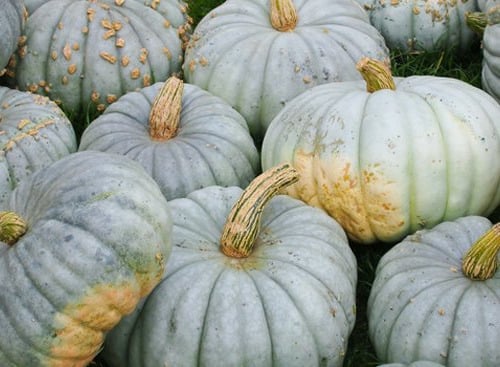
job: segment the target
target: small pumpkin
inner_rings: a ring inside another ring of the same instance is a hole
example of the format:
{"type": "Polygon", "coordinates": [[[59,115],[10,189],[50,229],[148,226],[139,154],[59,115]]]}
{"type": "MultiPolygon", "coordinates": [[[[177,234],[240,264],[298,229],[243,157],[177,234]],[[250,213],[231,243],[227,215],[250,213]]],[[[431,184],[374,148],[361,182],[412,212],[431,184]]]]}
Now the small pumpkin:
{"type": "Polygon", "coordinates": [[[342,228],[322,211],[287,196],[277,194],[281,188],[296,180],[297,172],[287,165],[280,165],[261,174],[246,188],[213,186],[192,192],[185,198],[169,201],[174,220],[172,241],[174,245],[164,279],[135,311],[109,333],[101,356],[110,367],[207,366],[291,366],[341,366],[355,319],[355,290],[357,279],[356,261],[342,228]]]}
{"type": "Polygon", "coordinates": [[[75,152],[77,148],[77,144],[75,132],[69,119],[57,105],[46,97],[5,87],[0,87],[0,211],[4,208],[13,189],[23,180],[38,170],[46,167],[55,161],[75,152]]]}
{"type": "Polygon", "coordinates": [[[371,24],[382,34],[390,50],[398,50],[405,53],[451,51],[458,53],[468,51],[478,40],[477,36],[468,27],[466,21],[466,14],[478,10],[476,0],[446,1],[424,0],[395,0],[391,1],[371,0],[357,0],[368,12],[371,24]]]}
{"type": "Polygon", "coordinates": [[[180,72],[183,52],[182,43],[176,28],[172,27],[160,13],[139,1],[87,0],[51,0],[38,7],[27,19],[24,34],[25,43],[21,44],[17,53],[14,78],[19,89],[26,90],[48,96],[59,104],[71,116],[93,116],[101,113],[110,104],[127,92],[151,85],[157,81],[162,81],[172,74],[180,72]]]}
{"type": "Polygon", "coordinates": [[[246,187],[260,169],[259,155],[243,117],[220,98],[216,97],[194,85],[185,84],[178,77],[171,77],[164,83],[160,82],[135,92],[130,92],[123,96],[88,126],[82,135],[79,150],[96,150],[121,154],[138,161],[155,180],[168,200],[185,196],[190,192],[200,188],[213,185],[246,187]]]}
{"type": "Polygon", "coordinates": [[[432,76],[412,76],[404,78],[393,78],[388,67],[376,60],[364,58],[357,64],[366,81],[339,82],[315,87],[299,95],[287,105],[271,123],[264,139],[261,155],[263,170],[285,161],[290,163],[302,174],[299,182],[286,189],[287,194],[324,209],[341,224],[354,241],[367,244],[379,241],[393,243],[422,228],[430,228],[441,222],[467,215],[489,215],[500,203],[500,105],[484,91],[458,79],[432,76]]]}
{"type": "Polygon", "coordinates": [[[494,0],[490,0],[483,5],[485,9],[483,12],[477,12],[468,14],[467,19],[469,26],[482,36],[482,49],[483,57],[481,77],[482,88],[494,97],[500,104],[500,2],[495,2],[494,0]]]}
{"type": "Polygon", "coordinates": [[[154,182],[137,163],[120,156],[98,152],[83,152],[72,154],[35,173],[19,185],[12,194],[7,210],[0,213],[0,328],[2,335],[0,339],[0,365],[4,367],[33,366],[86,367],[101,349],[105,334],[126,314],[130,313],[142,297],[146,296],[161,278],[171,247],[170,236],[172,225],[170,213],[165,199],[154,182]]]}
{"type": "Polygon", "coordinates": [[[416,232],[388,251],[379,262],[368,301],[368,314],[369,335],[378,357],[385,362],[408,362],[422,359],[432,361],[451,367],[468,367],[472,366],[493,367],[500,365],[500,351],[498,347],[500,340],[500,273],[496,270],[500,245],[500,224],[493,225],[486,217],[468,216],[444,222],[431,229],[416,232]]]}
{"type": "Polygon", "coordinates": [[[25,20],[25,9],[23,1],[19,0],[0,0],[0,48],[0,77],[4,72],[10,58],[16,49],[18,44],[19,38],[23,29],[25,20]]]}
{"type": "Polygon", "coordinates": [[[228,0],[212,10],[198,23],[186,48],[183,70],[187,82],[194,84],[224,99],[243,115],[249,125],[251,134],[259,144],[270,121],[289,100],[301,92],[319,84],[342,80],[361,79],[355,68],[356,61],[363,56],[368,56],[389,62],[388,52],[383,38],[377,30],[370,24],[366,13],[350,0],[228,0]]]}

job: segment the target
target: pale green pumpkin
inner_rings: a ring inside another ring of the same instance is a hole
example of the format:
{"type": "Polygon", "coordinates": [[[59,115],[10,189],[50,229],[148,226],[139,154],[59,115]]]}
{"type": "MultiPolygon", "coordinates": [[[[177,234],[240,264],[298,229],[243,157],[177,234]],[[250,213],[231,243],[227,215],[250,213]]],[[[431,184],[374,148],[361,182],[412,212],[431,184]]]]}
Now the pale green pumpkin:
{"type": "Polygon", "coordinates": [[[498,224],[494,226],[486,217],[469,216],[442,223],[431,229],[419,231],[405,239],[387,252],[379,261],[368,301],[367,313],[370,339],[380,360],[390,362],[409,362],[419,360],[433,361],[449,367],[496,367],[500,365],[500,277],[497,266],[500,243],[500,228],[498,224]]]}
{"type": "Polygon", "coordinates": [[[259,175],[247,188],[213,186],[196,191],[185,197],[168,202],[174,217],[172,256],[167,264],[167,271],[163,280],[133,314],[125,319],[108,335],[102,357],[110,367],[207,366],[227,367],[238,366],[270,367],[341,366],[346,352],[348,338],[355,321],[355,290],[357,279],[356,261],[342,228],[322,211],[284,195],[276,195],[281,188],[296,180],[296,172],[283,164],[259,175]]]}
{"type": "Polygon", "coordinates": [[[171,77],[164,83],[159,83],[125,95],[112,105],[86,128],[82,135],[79,150],[96,150],[121,154],[138,161],[155,180],[168,200],[185,196],[194,190],[213,185],[246,187],[260,170],[259,155],[243,117],[223,100],[193,85],[186,84],[176,77],[171,77]]]}
{"type": "Polygon", "coordinates": [[[6,211],[0,213],[0,363],[1,367],[83,367],[88,365],[101,349],[105,335],[123,316],[133,311],[140,299],[148,294],[161,278],[171,249],[171,215],[165,199],[155,183],[137,163],[120,156],[98,152],[83,152],[72,154],[35,173],[20,184],[13,193],[6,211]]]}
{"type": "Polygon", "coordinates": [[[382,34],[389,49],[402,51],[406,53],[447,51],[452,50],[457,53],[466,52],[478,41],[477,36],[468,28],[465,14],[479,10],[476,0],[447,0],[443,1],[429,0],[395,0],[390,1],[372,0],[357,0],[368,12],[371,24],[382,34]]]}
{"type": "Polygon", "coordinates": [[[317,85],[336,81],[360,79],[354,65],[363,55],[388,61],[388,52],[383,38],[377,30],[370,24],[366,13],[350,0],[229,0],[209,12],[197,25],[187,46],[183,68],[186,81],[199,86],[224,99],[243,115],[249,125],[251,133],[259,143],[272,119],[289,100],[305,90],[317,85]]]}
{"type": "Polygon", "coordinates": [[[57,105],[46,97],[5,87],[0,87],[0,211],[5,208],[12,190],[23,180],[39,169],[46,167],[55,161],[75,152],[77,148],[77,144],[75,132],[69,119],[57,105]]]}
{"type": "Polygon", "coordinates": [[[457,79],[432,76],[414,76],[393,79],[388,69],[383,64],[364,58],[358,65],[367,81],[338,82],[315,87],[292,100],[271,123],[264,139],[261,155],[263,170],[284,161],[290,163],[302,173],[300,181],[285,192],[310,204],[324,209],[341,224],[354,241],[365,243],[394,242],[421,228],[429,228],[445,220],[450,220],[467,215],[489,215],[500,203],[500,105],[485,91],[457,79]]]}
{"type": "Polygon", "coordinates": [[[180,71],[183,56],[182,43],[177,29],[165,19],[163,15],[139,1],[87,0],[51,0],[38,7],[28,18],[24,31],[25,41],[18,50],[14,77],[18,88],[46,95],[61,105],[64,110],[73,116],[81,114],[85,117],[100,112],[126,92],[151,85],[157,81],[162,81],[171,75],[180,71]]]}

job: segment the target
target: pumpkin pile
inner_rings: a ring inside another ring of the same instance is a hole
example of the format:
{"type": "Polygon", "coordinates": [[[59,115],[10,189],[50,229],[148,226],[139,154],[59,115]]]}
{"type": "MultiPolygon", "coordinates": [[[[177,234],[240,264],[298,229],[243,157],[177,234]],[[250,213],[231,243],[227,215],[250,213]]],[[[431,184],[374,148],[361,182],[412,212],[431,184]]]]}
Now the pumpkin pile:
{"type": "Polygon", "coordinates": [[[376,365],[387,367],[500,367],[500,222],[500,49],[498,0],[468,1],[274,0],[214,0],[209,7],[198,0],[0,0],[0,267],[0,367],[146,367],[177,366],[334,367],[376,365]],[[398,74],[397,63],[439,52],[437,69],[445,57],[474,52],[479,59],[477,81],[435,74],[398,74]]]}

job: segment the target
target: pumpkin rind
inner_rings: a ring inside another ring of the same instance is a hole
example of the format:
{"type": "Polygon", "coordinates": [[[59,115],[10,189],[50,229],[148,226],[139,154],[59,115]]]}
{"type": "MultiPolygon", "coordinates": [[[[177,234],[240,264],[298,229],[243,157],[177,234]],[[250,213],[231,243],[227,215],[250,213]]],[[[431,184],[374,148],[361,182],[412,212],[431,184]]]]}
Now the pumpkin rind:
{"type": "Polygon", "coordinates": [[[193,192],[186,197],[168,202],[174,216],[173,242],[174,246],[165,277],[141,306],[130,316],[124,319],[108,336],[103,353],[104,360],[112,367],[173,365],[186,366],[341,366],[346,350],[348,336],[354,325],[355,311],[356,261],[341,227],[322,211],[286,196],[279,195],[270,200],[262,213],[262,224],[252,252],[248,257],[230,258],[220,251],[220,240],[226,218],[243,191],[236,187],[225,188],[214,186],[193,192]]]}
{"type": "Polygon", "coordinates": [[[371,24],[382,34],[389,49],[402,51],[407,53],[418,52],[431,52],[451,50],[458,53],[467,51],[479,39],[467,26],[465,16],[468,12],[477,11],[477,2],[473,0],[447,1],[423,0],[396,0],[390,1],[368,0],[357,0],[368,12],[371,24]]]}
{"type": "Polygon", "coordinates": [[[381,259],[378,265],[368,302],[369,335],[379,358],[384,361],[408,362],[423,359],[443,364],[449,367],[468,367],[473,366],[492,367],[500,365],[500,354],[498,347],[500,340],[500,275],[499,271],[491,278],[483,281],[473,280],[464,275],[461,270],[462,260],[468,250],[493,225],[485,217],[470,216],[442,223],[431,229],[418,231],[388,251],[381,259]]]}
{"type": "Polygon", "coordinates": [[[193,85],[185,84],[182,96],[179,126],[172,138],[164,140],[156,140],[151,137],[149,130],[151,109],[164,83],[160,82],[152,86],[125,95],[112,105],[100,116],[91,123],[83,133],[79,150],[97,150],[122,154],[141,163],[146,170],[155,180],[168,200],[185,196],[190,192],[200,188],[212,185],[245,187],[255,176],[260,169],[260,159],[244,118],[221,99],[193,85]]]}
{"type": "Polygon", "coordinates": [[[17,47],[18,41],[24,26],[25,16],[25,9],[22,0],[0,0],[0,48],[0,75],[2,75],[8,63],[10,58],[16,49],[17,47]]]}
{"type": "Polygon", "coordinates": [[[500,3],[495,3],[491,1],[487,3],[490,7],[486,10],[489,15],[489,22],[484,31],[482,42],[483,59],[481,80],[483,89],[490,93],[500,104],[500,3]]]}
{"type": "Polygon", "coordinates": [[[146,296],[161,278],[171,247],[170,237],[172,222],[166,201],[154,182],[137,163],[120,156],[98,152],[83,152],[73,154],[32,175],[18,186],[11,197],[9,209],[19,214],[28,224],[28,231],[11,247],[0,251],[0,327],[2,334],[0,341],[0,363],[1,367],[28,366],[32,367],[43,366],[86,366],[100,350],[106,332],[116,324],[122,316],[131,312],[141,297],[146,296]]]}
{"type": "Polygon", "coordinates": [[[271,123],[264,139],[261,154],[263,170],[284,161],[289,162],[302,173],[299,182],[286,190],[289,194],[315,206],[322,207],[340,223],[354,241],[365,243],[394,242],[421,228],[429,228],[445,220],[452,220],[464,215],[489,215],[500,203],[500,120],[500,105],[484,91],[457,79],[431,76],[413,76],[405,78],[395,78],[396,90],[383,89],[369,94],[363,81],[341,82],[315,87],[292,100],[271,123]]]}
{"type": "Polygon", "coordinates": [[[65,111],[71,115],[99,113],[124,93],[164,80],[172,74],[180,71],[182,60],[182,43],[175,28],[171,27],[160,13],[138,1],[127,1],[120,5],[111,0],[51,0],[42,5],[28,18],[25,28],[26,43],[18,52],[15,73],[15,80],[19,88],[48,96],[60,104],[65,111]]]}
{"type": "Polygon", "coordinates": [[[437,363],[429,361],[416,361],[408,364],[400,363],[391,363],[378,365],[378,367],[445,367],[444,365],[437,363]]]}
{"type": "Polygon", "coordinates": [[[270,121],[289,100],[301,92],[315,85],[342,80],[360,79],[354,64],[362,55],[388,61],[388,51],[381,35],[369,22],[367,14],[349,0],[326,1],[322,0],[294,0],[298,20],[295,28],[288,31],[274,29],[270,21],[270,0],[229,0],[215,8],[198,23],[187,46],[183,68],[186,81],[196,85],[224,99],[243,115],[249,125],[252,136],[260,141],[270,121]]]}
{"type": "Polygon", "coordinates": [[[12,190],[23,180],[39,169],[46,167],[55,161],[75,152],[77,148],[77,144],[75,132],[69,119],[55,103],[46,97],[5,87],[0,87],[0,210],[5,208],[12,190]]]}

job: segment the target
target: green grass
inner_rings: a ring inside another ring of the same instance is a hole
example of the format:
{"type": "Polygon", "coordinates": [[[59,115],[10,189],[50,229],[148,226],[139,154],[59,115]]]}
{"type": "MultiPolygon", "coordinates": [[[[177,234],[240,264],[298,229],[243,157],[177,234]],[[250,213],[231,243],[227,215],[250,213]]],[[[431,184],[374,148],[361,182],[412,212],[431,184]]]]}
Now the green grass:
{"type": "MultiPolygon", "coordinates": [[[[379,365],[372,347],[368,341],[367,332],[366,304],[373,280],[375,269],[379,260],[390,247],[390,245],[377,244],[368,246],[356,244],[351,244],[358,261],[357,313],[357,319],[355,327],[350,337],[344,365],[346,367],[367,367],[379,365]]],[[[480,87],[481,62],[482,58],[480,48],[478,43],[466,54],[457,55],[451,52],[440,52],[434,53],[405,55],[397,52],[392,52],[391,57],[393,75],[402,77],[414,75],[432,75],[456,78],[462,80],[475,86],[480,87]]],[[[207,12],[222,3],[222,0],[190,0],[189,5],[189,14],[194,20],[193,28],[207,12]]],[[[107,367],[96,359],[93,365],[95,367],[107,367]]],[[[491,217],[500,218],[500,212],[491,217]]]]}

